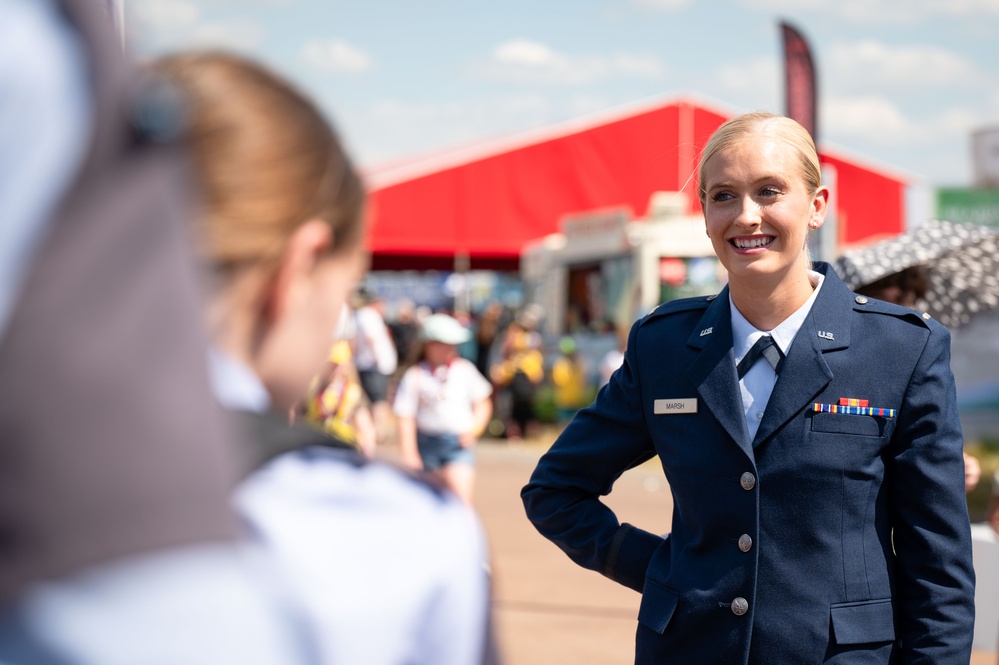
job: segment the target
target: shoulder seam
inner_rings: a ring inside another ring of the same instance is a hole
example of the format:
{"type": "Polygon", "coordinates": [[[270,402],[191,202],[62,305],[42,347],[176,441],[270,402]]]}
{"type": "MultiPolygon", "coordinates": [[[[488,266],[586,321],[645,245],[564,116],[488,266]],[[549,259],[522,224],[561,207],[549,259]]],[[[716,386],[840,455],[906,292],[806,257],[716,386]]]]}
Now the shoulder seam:
{"type": "Polygon", "coordinates": [[[681,312],[706,309],[716,297],[713,295],[679,299],[666,302],[656,306],[643,318],[642,323],[657,317],[681,312]]]}

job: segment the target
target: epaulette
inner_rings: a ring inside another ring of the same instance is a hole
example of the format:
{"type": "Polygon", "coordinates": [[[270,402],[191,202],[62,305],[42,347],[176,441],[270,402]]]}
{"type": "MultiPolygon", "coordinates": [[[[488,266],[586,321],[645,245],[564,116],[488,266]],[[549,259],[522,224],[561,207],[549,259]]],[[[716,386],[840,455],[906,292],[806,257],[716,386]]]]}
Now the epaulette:
{"type": "Polygon", "coordinates": [[[656,306],[640,321],[639,325],[643,325],[647,322],[656,318],[685,311],[700,310],[705,310],[718,295],[712,294],[712,295],[683,298],[666,302],[656,306]]]}
{"type": "Polygon", "coordinates": [[[262,414],[236,411],[230,413],[234,427],[241,438],[240,445],[238,449],[240,472],[245,476],[259,468],[274,458],[287,452],[314,446],[340,450],[345,452],[345,458],[357,464],[362,464],[366,461],[354,446],[344,442],[315,426],[301,422],[290,426],[286,419],[270,413],[262,414]]]}
{"type": "Polygon", "coordinates": [[[919,324],[926,328],[930,328],[930,321],[934,320],[928,312],[921,312],[893,303],[861,295],[855,297],[855,311],[882,314],[905,319],[910,320],[919,324]]]}

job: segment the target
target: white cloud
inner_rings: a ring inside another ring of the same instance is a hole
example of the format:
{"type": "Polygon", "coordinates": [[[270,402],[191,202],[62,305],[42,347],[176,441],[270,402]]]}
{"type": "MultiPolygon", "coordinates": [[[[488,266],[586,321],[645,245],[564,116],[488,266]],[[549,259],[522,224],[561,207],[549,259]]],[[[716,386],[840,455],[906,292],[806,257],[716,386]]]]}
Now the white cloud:
{"type": "Polygon", "coordinates": [[[361,113],[349,116],[341,115],[345,135],[357,141],[359,149],[357,155],[360,162],[368,166],[392,161],[404,156],[438,151],[444,148],[478,142],[503,134],[546,124],[561,118],[557,115],[563,111],[543,94],[527,94],[462,100],[415,102],[397,99],[384,99],[367,108],[361,113]]]}
{"type": "Polygon", "coordinates": [[[293,0],[201,0],[215,6],[228,7],[234,6],[242,8],[255,6],[264,7],[278,7],[287,6],[293,4],[293,0]]]}
{"type": "Polygon", "coordinates": [[[372,59],[367,53],[343,40],[339,39],[330,39],[328,40],[313,40],[304,44],[301,50],[301,55],[305,62],[319,70],[332,73],[359,73],[369,70],[372,65],[372,59]]]}
{"type": "Polygon", "coordinates": [[[587,54],[573,55],[558,52],[543,43],[524,39],[516,39],[499,44],[486,62],[473,66],[472,72],[487,79],[512,83],[582,85],[592,83],[615,76],[654,79],[660,78],[666,73],[666,66],[659,57],[651,54],[625,52],[608,55],[587,54]]]}
{"type": "Polygon", "coordinates": [[[662,76],[666,73],[666,68],[662,60],[657,56],[649,54],[620,53],[610,57],[611,65],[624,75],[633,77],[654,79],[662,76]]]}
{"type": "Polygon", "coordinates": [[[189,26],[195,23],[200,17],[200,12],[198,6],[185,0],[147,0],[147,1],[127,5],[125,11],[126,20],[138,22],[144,27],[165,30],[189,26]]]}
{"type": "Polygon", "coordinates": [[[866,143],[882,145],[898,145],[913,142],[927,136],[919,125],[905,116],[901,110],[887,98],[876,96],[863,96],[861,97],[832,97],[820,102],[820,134],[846,137],[848,144],[859,145],[866,143]]]}
{"type": "Polygon", "coordinates": [[[677,12],[687,9],[691,4],[691,0],[632,0],[632,4],[639,7],[651,9],[659,11],[677,12]]]}
{"type": "Polygon", "coordinates": [[[965,137],[970,141],[971,134],[976,130],[985,126],[990,118],[965,107],[957,107],[944,110],[933,122],[938,129],[940,134],[953,137],[965,137]]]}
{"type": "Polygon", "coordinates": [[[962,56],[935,46],[915,46],[891,47],[876,41],[868,40],[856,43],[840,43],[833,45],[820,61],[819,66],[828,68],[831,81],[837,91],[883,89],[896,89],[900,90],[932,86],[937,87],[964,88],[976,86],[981,80],[974,64],[962,56]]]}
{"type": "Polygon", "coordinates": [[[774,104],[783,103],[783,72],[778,60],[774,57],[759,57],[725,63],[715,68],[710,75],[697,82],[697,88],[722,99],[730,100],[745,108],[765,110],[780,111],[774,104]]]}
{"type": "Polygon", "coordinates": [[[261,23],[248,19],[239,19],[212,21],[205,20],[198,3],[186,0],[145,0],[126,3],[125,17],[129,27],[126,32],[130,39],[144,49],[158,50],[162,49],[173,50],[185,48],[218,48],[251,52],[262,42],[265,30],[261,23]]]}
{"type": "Polygon", "coordinates": [[[821,13],[832,13],[855,22],[901,24],[914,23],[939,18],[969,18],[999,15],[999,0],[776,0],[741,0],[741,4],[749,9],[797,15],[810,11],[821,13]]]}
{"type": "Polygon", "coordinates": [[[499,63],[513,65],[520,65],[530,67],[549,67],[556,66],[560,58],[547,45],[527,40],[513,40],[499,45],[494,49],[493,56],[494,60],[499,63]]]}
{"type": "Polygon", "coordinates": [[[231,21],[207,22],[198,24],[185,40],[185,44],[190,47],[219,48],[247,52],[252,52],[262,42],[265,30],[260,23],[249,20],[233,20],[231,21]]]}

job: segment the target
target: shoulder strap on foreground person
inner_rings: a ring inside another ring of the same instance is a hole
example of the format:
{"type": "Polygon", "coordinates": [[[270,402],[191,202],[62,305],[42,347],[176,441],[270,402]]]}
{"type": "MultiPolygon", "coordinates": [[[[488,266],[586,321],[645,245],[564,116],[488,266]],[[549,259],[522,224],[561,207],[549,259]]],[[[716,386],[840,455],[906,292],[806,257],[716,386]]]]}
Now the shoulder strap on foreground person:
{"type": "Polygon", "coordinates": [[[267,413],[263,414],[243,411],[236,411],[231,413],[238,436],[237,441],[240,448],[237,452],[241,459],[241,470],[244,476],[261,467],[274,458],[284,453],[312,446],[326,447],[352,453],[350,460],[359,465],[364,464],[366,460],[353,446],[311,425],[302,423],[289,424],[286,420],[275,414],[267,413]]]}

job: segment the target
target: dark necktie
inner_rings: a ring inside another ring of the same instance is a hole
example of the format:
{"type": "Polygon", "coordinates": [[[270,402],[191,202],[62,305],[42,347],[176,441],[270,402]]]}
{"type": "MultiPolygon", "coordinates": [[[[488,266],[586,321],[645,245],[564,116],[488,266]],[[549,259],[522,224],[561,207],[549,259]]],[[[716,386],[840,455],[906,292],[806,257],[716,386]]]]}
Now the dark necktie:
{"type": "Polygon", "coordinates": [[[779,373],[784,357],[783,353],[770,335],[764,335],[757,340],[737,366],[738,376],[741,380],[749,370],[757,361],[761,355],[767,360],[776,373],[779,373]]]}

